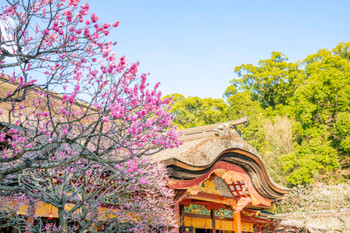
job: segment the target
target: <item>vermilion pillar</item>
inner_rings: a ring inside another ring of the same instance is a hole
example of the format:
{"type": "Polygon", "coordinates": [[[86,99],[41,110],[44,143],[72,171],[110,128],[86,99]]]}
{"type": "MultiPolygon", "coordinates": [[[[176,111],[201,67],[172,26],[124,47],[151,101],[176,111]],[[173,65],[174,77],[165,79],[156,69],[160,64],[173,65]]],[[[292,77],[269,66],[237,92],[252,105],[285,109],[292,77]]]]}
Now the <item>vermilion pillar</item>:
{"type": "Polygon", "coordinates": [[[234,212],[234,232],[237,233],[242,233],[241,218],[241,212],[236,210],[234,212]]]}

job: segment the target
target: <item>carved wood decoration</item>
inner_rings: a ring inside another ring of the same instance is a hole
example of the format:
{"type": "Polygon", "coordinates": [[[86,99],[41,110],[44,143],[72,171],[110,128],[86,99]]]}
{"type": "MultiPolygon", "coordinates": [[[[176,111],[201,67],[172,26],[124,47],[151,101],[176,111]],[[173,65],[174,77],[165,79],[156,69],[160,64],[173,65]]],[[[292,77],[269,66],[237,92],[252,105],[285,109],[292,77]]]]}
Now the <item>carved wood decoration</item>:
{"type": "Polygon", "coordinates": [[[242,197],[244,198],[240,198],[237,202],[235,211],[242,211],[251,201],[250,197],[242,197]]]}
{"type": "Polygon", "coordinates": [[[236,182],[240,182],[244,180],[241,174],[235,171],[227,171],[220,177],[225,180],[225,182],[229,185],[236,181],[236,182]]]}
{"type": "Polygon", "coordinates": [[[195,179],[191,180],[184,180],[172,179],[168,186],[174,189],[185,189],[189,195],[194,196],[200,193],[205,193],[218,195],[232,198],[237,199],[245,197],[249,197],[251,201],[251,205],[256,206],[263,206],[267,207],[271,206],[272,200],[265,198],[258,193],[255,189],[247,173],[240,167],[236,165],[220,161],[215,164],[210,171],[195,179]],[[223,187],[217,187],[217,184],[220,183],[218,180],[214,180],[216,176],[217,177],[221,178],[230,190],[232,195],[229,195],[225,192],[223,187]]]}

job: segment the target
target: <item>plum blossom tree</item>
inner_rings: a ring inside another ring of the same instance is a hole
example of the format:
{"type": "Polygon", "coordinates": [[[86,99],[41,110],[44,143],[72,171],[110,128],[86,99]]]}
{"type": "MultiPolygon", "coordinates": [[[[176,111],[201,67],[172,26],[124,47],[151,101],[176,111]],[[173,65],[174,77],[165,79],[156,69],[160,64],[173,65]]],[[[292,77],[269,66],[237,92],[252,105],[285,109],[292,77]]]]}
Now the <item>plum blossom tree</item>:
{"type": "Polygon", "coordinates": [[[116,169],[85,160],[81,160],[68,166],[49,169],[39,169],[26,173],[21,181],[28,190],[26,197],[20,196],[13,199],[16,201],[9,201],[7,197],[2,199],[2,210],[7,218],[4,225],[16,222],[16,229],[36,232],[44,229],[52,231],[71,232],[147,232],[157,230],[164,232],[171,231],[175,226],[172,204],[173,192],[167,186],[167,177],[165,167],[158,163],[151,163],[144,159],[139,160],[135,158],[119,165],[116,169]],[[46,215],[58,214],[59,224],[51,224],[47,221],[40,222],[41,218],[37,218],[35,224],[22,216],[16,215],[16,211],[28,205],[30,200],[34,200],[31,207],[33,209],[49,204],[53,206],[46,215]],[[8,213],[13,213],[9,218],[8,213]]]}
{"type": "Polygon", "coordinates": [[[282,213],[283,220],[281,225],[292,225],[309,230],[307,232],[347,232],[349,228],[346,223],[348,219],[350,196],[350,186],[348,181],[348,183],[328,185],[320,183],[317,183],[306,186],[296,186],[291,191],[283,200],[276,205],[276,209],[278,213],[282,213]]]}
{"type": "MultiPolygon", "coordinates": [[[[106,42],[105,38],[112,26],[117,27],[119,23],[118,21],[112,25],[108,23],[99,25],[98,18],[94,13],[88,17],[89,3],[79,6],[79,0],[59,1],[61,0],[29,1],[7,0],[4,7],[3,3],[0,21],[0,67],[2,74],[6,73],[12,75],[11,80],[21,83],[14,91],[6,96],[1,98],[0,101],[20,101],[24,99],[27,88],[33,84],[40,85],[45,88],[49,88],[48,85],[60,85],[64,82],[73,78],[81,79],[82,75],[82,70],[91,68],[97,61],[95,56],[102,55],[108,59],[115,59],[111,51],[112,42],[106,42]]],[[[112,67],[103,66],[103,69],[108,69],[112,67]]]]}
{"type": "Polygon", "coordinates": [[[58,209],[60,220],[60,231],[65,232],[74,231],[68,227],[74,225],[77,230],[87,230],[91,232],[107,227],[120,227],[121,231],[127,228],[132,230],[150,227],[172,226],[172,220],[164,215],[151,215],[153,207],[158,213],[171,207],[171,191],[167,190],[164,178],[165,170],[160,165],[151,163],[149,157],[160,150],[179,146],[178,134],[172,123],[173,117],[167,112],[170,99],[163,99],[157,85],[150,89],[145,74],[138,75],[139,62],[130,64],[124,56],[117,58],[111,47],[116,44],[106,40],[110,30],[119,24],[100,23],[97,16],[89,13],[89,5],[78,0],[7,0],[0,14],[0,183],[0,195],[21,197],[50,204],[58,209]],[[106,212],[99,215],[99,209],[105,206],[110,206],[106,212]],[[124,202],[106,203],[107,198],[124,202]],[[128,196],[132,197],[131,206],[124,199],[128,196]],[[108,218],[100,217],[110,211],[108,218]],[[113,219],[120,224],[111,224],[113,219]]]}

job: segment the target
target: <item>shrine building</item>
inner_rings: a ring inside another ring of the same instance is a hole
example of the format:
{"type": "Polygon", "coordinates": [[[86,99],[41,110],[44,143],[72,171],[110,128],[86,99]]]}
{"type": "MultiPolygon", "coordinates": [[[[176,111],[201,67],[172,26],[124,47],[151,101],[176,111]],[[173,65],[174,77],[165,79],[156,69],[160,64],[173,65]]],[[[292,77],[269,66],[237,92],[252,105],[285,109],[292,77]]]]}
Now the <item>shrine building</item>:
{"type": "MultiPolygon", "coordinates": [[[[247,117],[238,120],[182,130],[183,134],[180,139],[185,143],[177,148],[162,151],[154,155],[156,159],[166,165],[170,177],[168,186],[175,191],[175,210],[179,226],[178,231],[184,233],[220,233],[275,232],[278,222],[269,211],[273,209],[275,203],[288,193],[289,189],[280,186],[273,182],[256,150],[243,140],[236,129],[236,125],[247,123],[247,117]]],[[[36,202],[35,215],[43,217],[54,218],[58,217],[57,209],[48,204],[36,202]]],[[[17,211],[19,215],[28,215],[28,206],[25,205],[17,211]]],[[[5,89],[15,85],[8,83],[3,83],[1,88],[5,89]]],[[[7,126],[0,124],[0,128],[7,126]]],[[[0,149],[5,146],[0,144],[0,149]]]]}
{"type": "Polygon", "coordinates": [[[281,199],[289,190],[274,183],[256,150],[243,140],[236,129],[236,125],[247,122],[247,117],[234,121],[182,130],[182,139],[184,143],[180,147],[159,152],[156,157],[166,165],[170,176],[169,185],[175,192],[176,214],[180,227],[178,232],[187,233],[208,233],[275,232],[278,222],[269,211],[273,209],[275,203],[281,199]]]}

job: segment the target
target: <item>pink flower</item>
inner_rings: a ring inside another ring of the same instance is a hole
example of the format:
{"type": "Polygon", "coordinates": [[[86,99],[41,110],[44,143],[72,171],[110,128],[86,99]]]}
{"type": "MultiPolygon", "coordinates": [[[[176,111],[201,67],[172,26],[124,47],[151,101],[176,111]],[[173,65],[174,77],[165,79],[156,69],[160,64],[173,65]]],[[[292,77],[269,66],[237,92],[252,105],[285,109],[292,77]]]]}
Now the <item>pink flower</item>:
{"type": "Polygon", "coordinates": [[[110,23],[107,23],[102,26],[104,27],[102,28],[107,29],[112,25],[110,23]]]}
{"type": "Polygon", "coordinates": [[[84,36],[86,37],[90,37],[90,33],[89,28],[86,27],[84,30],[84,36]]]}
{"type": "Polygon", "coordinates": [[[103,119],[104,122],[107,123],[109,122],[109,120],[107,116],[104,116],[103,119]]]}
{"type": "Polygon", "coordinates": [[[98,18],[95,14],[94,12],[91,16],[91,19],[93,23],[96,23],[98,19],[98,18]]]}
{"type": "Polygon", "coordinates": [[[116,21],[113,25],[113,27],[117,27],[119,25],[119,21],[116,21]]]}
{"type": "Polygon", "coordinates": [[[63,134],[67,135],[68,133],[68,126],[66,126],[63,131],[63,134]]]}
{"type": "Polygon", "coordinates": [[[3,142],[5,140],[6,134],[5,132],[1,132],[0,137],[0,142],[3,142]]]}
{"type": "Polygon", "coordinates": [[[61,109],[60,109],[62,114],[66,114],[68,112],[66,110],[62,105],[61,109]]]}
{"type": "Polygon", "coordinates": [[[8,131],[8,132],[12,134],[16,134],[18,131],[12,128],[8,131]]]}
{"type": "Polygon", "coordinates": [[[50,35],[49,34],[49,30],[46,29],[43,31],[46,36],[50,35]]]}
{"type": "Polygon", "coordinates": [[[70,41],[73,42],[76,40],[75,34],[74,36],[73,34],[70,38],[70,41]]]}
{"type": "Polygon", "coordinates": [[[72,20],[72,12],[70,10],[67,12],[67,16],[66,20],[69,22],[73,21],[72,20]]]}
{"type": "Polygon", "coordinates": [[[80,88],[79,84],[78,86],[77,84],[74,89],[75,92],[78,92],[80,88]]]}
{"type": "Polygon", "coordinates": [[[97,109],[102,109],[102,108],[99,104],[95,102],[94,105],[97,109]]]}
{"type": "Polygon", "coordinates": [[[74,7],[78,5],[77,4],[79,3],[79,0],[69,0],[68,4],[74,6],[74,7]]]}
{"type": "Polygon", "coordinates": [[[147,184],[149,182],[144,178],[143,177],[140,179],[140,183],[143,184],[147,184]]]}

